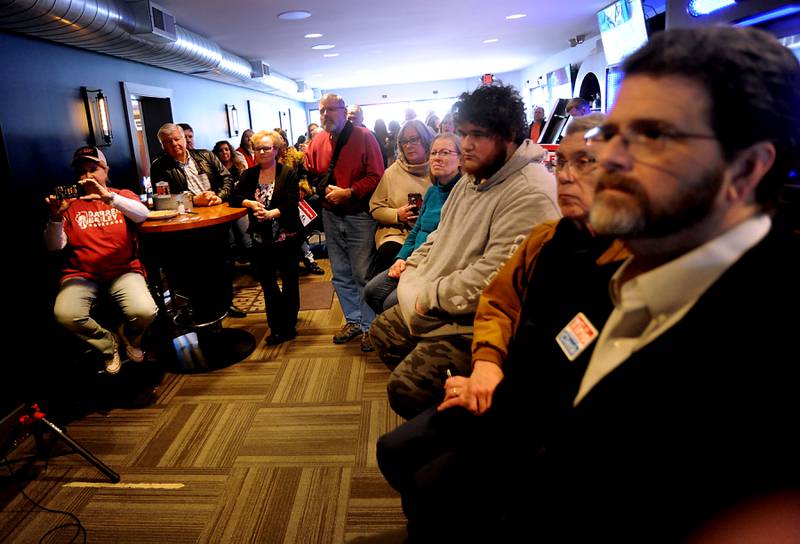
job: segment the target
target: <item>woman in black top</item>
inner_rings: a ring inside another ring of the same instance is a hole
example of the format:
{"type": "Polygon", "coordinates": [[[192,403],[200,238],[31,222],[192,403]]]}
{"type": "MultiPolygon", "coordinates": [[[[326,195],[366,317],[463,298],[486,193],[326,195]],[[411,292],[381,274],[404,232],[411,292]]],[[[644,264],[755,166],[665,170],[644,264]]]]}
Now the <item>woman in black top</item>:
{"type": "Polygon", "coordinates": [[[275,131],[259,131],[252,139],[257,165],[245,171],[230,197],[230,205],[247,207],[250,220],[248,232],[253,241],[251,260],[255,267],[264,292],[267,319],[271,333],[266,340],[267,345],[276,345],[296,337],[296,327],[299,304],[298,264],[297,255],[301,238],[301,226],[298,210],[299,191],[298,180],[294,171],[275,161],[284,141],[275,131]],[[277,279],[278,272],[282,280],[282,288],[278,288],[277,279]]]}

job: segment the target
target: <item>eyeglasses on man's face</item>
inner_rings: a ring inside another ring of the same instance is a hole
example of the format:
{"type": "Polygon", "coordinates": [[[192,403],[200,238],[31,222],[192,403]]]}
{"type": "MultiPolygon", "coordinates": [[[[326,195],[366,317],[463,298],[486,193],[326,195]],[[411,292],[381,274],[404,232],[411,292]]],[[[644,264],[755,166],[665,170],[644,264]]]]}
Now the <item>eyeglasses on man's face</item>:
{"type": "Polygon", "coordinates": [[[254,148],[256,153],[267,153],[271,152],[276,148],[273,146],[260,146],[254,148]]]}
{"type": "Polygon", "coordinates": [[[336,106],[332,106],[328,107],[324,106],[319,107],[319,111],[321,115],[326,113],[327,112],[333,111],[346,110],[346,107],[336,106]]]}
{"type": "Polygon", "coordinates": [[[415,145],[421,142],[421,138],[419,136],[415,136],[406,139],[402,139],[398,140],[399,145],[402,147],[402,146],[411,145],[415,145]]]}
{"type": "Polygon", "coordinates": [[[664,122],[656,120],[639,120],[632,123],[623,131],[618,125],[609,123],[594,128],[588,131],[583,137],[588,145],[596,148],[600,148],[609,143],[617,136],[621,136],[623,144],[633,156],[642,157],[657,157],[669,147],[686,139],[707,139],[714,140],[718,138],[714,135],[684,132],[664,122]]]}
{"type": "Polygon", "coordinates": [[[441,157],[442,158],[447,158],[451,156],[457,156],[459,153],[455,151],[444,149],[440,150],[432,150],[430,153],[430,157],[433,158],[441,157]]]}
{"type": "Polygon", "coordinates": [[[597,165],[597,159],[593,156],[585,153],[581,153],[569,159],[560,154],[557,154],[555,164],[555,168],[556,172],[564,172],[568,167],[574,172],[580,174],[587,174],[593,171],[597,165]]]}

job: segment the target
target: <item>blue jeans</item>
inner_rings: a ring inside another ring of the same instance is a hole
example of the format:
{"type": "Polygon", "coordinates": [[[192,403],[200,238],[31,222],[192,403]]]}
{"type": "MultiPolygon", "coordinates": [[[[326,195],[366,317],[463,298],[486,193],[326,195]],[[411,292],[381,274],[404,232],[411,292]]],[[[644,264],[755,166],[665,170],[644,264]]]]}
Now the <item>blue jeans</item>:
{"type": "Polygon", "coordinates": [[[366,277],[375,253],[374,237],[377,224],[368,213],[362,212],[340,216],[324,208],[323,213],[324,232],[333,274],[332,282],[347,322],[360,324],[362,331],[367,331],[376,314],[364,301],[364,288],[366,284],[366,277]]]}
{"type": "Polygon", "coordinates": [[[399,281],[398,279],[388,277],[388,270],[384,270],[371,279],[367,284],[364,290],[364,297],[367,304],[378,314],[391,307],[398,304],[398,300],[396,291],[399,281]]]}

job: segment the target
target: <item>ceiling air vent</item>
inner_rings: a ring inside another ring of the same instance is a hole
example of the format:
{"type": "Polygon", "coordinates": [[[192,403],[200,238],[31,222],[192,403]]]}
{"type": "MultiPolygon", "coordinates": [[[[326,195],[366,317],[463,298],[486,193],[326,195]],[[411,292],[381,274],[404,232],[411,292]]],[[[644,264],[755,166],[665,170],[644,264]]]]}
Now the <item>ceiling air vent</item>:
{"type": "Polygon", "coordinates": [[[251,78],[261,78],[270,76],[270,65],[262,60],[255,59],[257,60],[250,60],[252,71],[251,78]]]}
{"type": "Polygon", "coordinates": [[[128,2],[135,16],[136,22],[136,28],[135,35],[156,43],[164,43],[173,42],[177,40],[175,21],[175,17],[163,8],[147,0],[134,0],[128,2]]]}

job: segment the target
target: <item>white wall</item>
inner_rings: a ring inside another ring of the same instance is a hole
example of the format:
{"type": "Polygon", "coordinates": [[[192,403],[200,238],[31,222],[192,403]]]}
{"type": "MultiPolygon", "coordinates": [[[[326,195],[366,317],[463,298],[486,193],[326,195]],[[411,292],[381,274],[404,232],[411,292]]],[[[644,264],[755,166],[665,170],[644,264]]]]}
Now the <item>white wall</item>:
{"type": "MultiPolygon", "coordinates": [[[[382,104],[386,103],[457,97],[462,93],[474,90],[480,83],[480,75],[469,78],[451,80],[420,82],[414,83],[339,89],[327,89],[323,92],[340,94],[348,104],[382,104]],[[432,91],[438,91],[437,95],[432,91]]],[[[521,81],[519,71],[495,74],[495,78],[512,85],[519,89],[521,81]]],[[[317,107],[313,103],[311,107],[317,107]]]]}

